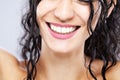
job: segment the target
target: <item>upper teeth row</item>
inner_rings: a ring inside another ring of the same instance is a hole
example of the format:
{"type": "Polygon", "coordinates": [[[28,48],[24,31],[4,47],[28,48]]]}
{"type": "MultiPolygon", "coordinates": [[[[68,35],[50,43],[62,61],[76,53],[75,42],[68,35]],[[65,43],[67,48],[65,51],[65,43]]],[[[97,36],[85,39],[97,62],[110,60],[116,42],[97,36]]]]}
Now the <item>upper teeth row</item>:
{"type": "Polygon", "coordinates": [[[74,27],[65,27],[55,26],[51,24],[50,26],[53,31],[64,34],[67,33],[73,32],[76,28],[74,27]]]}

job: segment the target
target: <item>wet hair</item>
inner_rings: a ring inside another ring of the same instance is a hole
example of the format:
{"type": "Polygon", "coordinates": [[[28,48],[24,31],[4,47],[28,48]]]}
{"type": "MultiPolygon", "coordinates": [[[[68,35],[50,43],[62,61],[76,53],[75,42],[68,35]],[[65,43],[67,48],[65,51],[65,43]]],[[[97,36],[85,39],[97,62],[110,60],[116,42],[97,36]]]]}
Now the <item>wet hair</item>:
{"type": "MultiPolygon", "coordinates": [[[[90,62],[88,68],[89,71],[92,77],[96,80],[98,80],[97,79],[94,73],[91,68],[92,66],[91,67],[92,62],[96,59],[99,59],[103,61],[103,65],[101,71],[101,73],[103,80],[106,80],[105,74],[108,69],[116,64],[117,60],[117,57],[115,56],[118,56],[119,50],[118,48],[120,43],[120,35],[119,37],[120,31],[120,0],[117,0],[117,1],[116,5],[113,0],[110,0],[109,4],[106,0],[98,0],[101,6],[101,10],[100,17],[96,26],[95,30],[92,29],[92,25],[91,25],[94,14],[94,10],[93,1],[91,0],[80,0],[86,2],[90,4],[90,15],[88,21],[88,31],[91,33],[89,38],[86,40],[85,45],[84,51],[86,56],[90,57],[90,62]],[[114,6],[114,8],[109,16],[108,17],[108,12],[110,8],[113,4],[114,6]],[[111,63],[111,65],[109,67],[108,64],[110,61],[111,63]]],[[[36,10],[37,6],[41,0],[29,0],[29,9],[25,15],[23,16],[22,20],[22,24],[24,28],[25,32],[24,36],[23,36],[21,41],[22,45],[22,55],[26,62],[27,76],[27,80],[35,80],[36,74],[37,74],[37,70],[36,65],[40,57],[41,43],[41,37],[39,33],[40,33],[39,27],[36,20],[36,10]]]]}

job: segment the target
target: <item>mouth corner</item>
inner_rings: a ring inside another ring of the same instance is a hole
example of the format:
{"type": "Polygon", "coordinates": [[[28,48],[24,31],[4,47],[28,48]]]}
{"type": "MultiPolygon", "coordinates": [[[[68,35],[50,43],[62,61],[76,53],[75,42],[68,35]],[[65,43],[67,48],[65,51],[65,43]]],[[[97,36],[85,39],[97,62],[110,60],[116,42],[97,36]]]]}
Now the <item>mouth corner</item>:
{"type": "Polygon", "coordinates": [[[50,27],[50,23],[48,22],[45,23],[50,27]]]}

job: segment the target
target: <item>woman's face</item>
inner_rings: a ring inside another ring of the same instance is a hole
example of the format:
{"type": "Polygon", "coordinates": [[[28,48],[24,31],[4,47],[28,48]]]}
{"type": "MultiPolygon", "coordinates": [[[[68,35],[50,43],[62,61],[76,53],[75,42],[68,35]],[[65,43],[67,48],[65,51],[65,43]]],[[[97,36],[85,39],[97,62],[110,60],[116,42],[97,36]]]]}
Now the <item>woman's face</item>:
{"type": "MultiPolygon", "coordinates": [[[[64,53],[68,53],[81,51],[84,47],[85,40],[89,37],[89,34],[87,28],[87,22],[90,15],[90,8],[88,3],[80,1],[81,0],[41,0],[37,7],[37,20],[40,30],[40,34],[42,37],[42,46],[44,46],[46,50],[47,49],[51,50],[51,51],[63,54],[64,53]]],[[[95,12],[98,11],[95,15],[92,23],[95,28],[95,26],[99,17],[100,12],[101,11],[97,9],[99,8],[100,9],[99,3],[100,2],[97,1],[93,2],[94,6],[94,10],[95,12]]]]}

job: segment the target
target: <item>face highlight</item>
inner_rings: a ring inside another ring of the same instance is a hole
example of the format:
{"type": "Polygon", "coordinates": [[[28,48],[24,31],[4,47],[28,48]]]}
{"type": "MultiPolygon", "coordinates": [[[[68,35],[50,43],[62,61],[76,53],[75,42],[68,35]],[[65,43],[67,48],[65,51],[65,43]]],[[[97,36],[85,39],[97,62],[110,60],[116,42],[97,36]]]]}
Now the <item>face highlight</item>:
{"type": "MultiPolygon", "coordinates": [[[[67,53],[74,52],[78,51],[84,47],[85,40],[89,37],[89,34],[87,28],[87,22],[90,15],[90,8],[88,3],[87,2],[83,2],[78,0],[43,0],[38,4],[37,9],[37,20],[40,30],[42,38],[42,42],[44,47],[54,52],[61,53],[67,53]]],[[[94,22],[92,24],[95,26],[99,17],[99,13],[98,12],[94,18],[94,22]]],[[[98,1],[94,2],[93,4],[95,8],[95,12],[98,6],[98,1]]]]}

